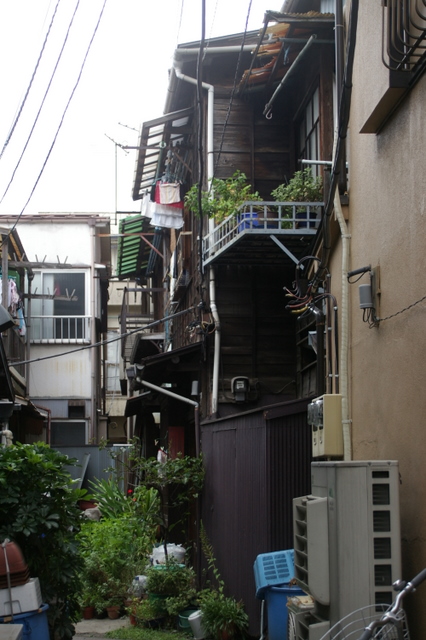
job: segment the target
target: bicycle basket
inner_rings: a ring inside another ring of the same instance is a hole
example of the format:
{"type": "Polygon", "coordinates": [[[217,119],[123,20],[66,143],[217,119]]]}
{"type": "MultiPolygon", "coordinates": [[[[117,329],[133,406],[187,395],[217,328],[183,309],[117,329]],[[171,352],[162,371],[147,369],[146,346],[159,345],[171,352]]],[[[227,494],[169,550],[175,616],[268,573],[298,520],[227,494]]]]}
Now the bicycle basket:
{"type": "MultiPolygon", "coordinates": [[[[374,620],[380,620],[383,614],[390,610],[389,605],[376,604],[363,607],[354,611],[343,618],[332,627],[320,640],[358,640],[365,628],[374,620]]],[[[404,611],[400,610],[396,615],[396,623],[389,622],[375,629],[371,637],[376,640],[410,640],[409,632],[404,611]]]]}

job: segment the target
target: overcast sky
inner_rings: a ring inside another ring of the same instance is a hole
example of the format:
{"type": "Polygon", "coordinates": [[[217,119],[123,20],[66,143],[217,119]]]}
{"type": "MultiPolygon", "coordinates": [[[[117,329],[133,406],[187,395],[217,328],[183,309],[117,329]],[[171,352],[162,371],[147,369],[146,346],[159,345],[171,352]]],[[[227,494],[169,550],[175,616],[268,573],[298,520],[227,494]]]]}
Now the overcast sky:
{"type": "MultiPolygon", "coordinates": [[[[46,212],[113,212],[116,206],[115,183],[115,153],[118,171],[117,208],[122,211],[136,211],[140,206],[130,198],[136,155],[135,151],[124,152],[114,144],[136,146],[140,125],[163,114],[172,55],[177,44],[200,40],[201,34],[201,0],[0,0],[1,101],[0,110],[0,214],[12,214],[46,212]],[[25,103],[12,135],[11,129],[30,85],[53,15],[55,15],[46,45],[25,103]],[[93,40],[84,67],[83,63],[93,35],[93,40]],[[96,29],[103,8],[103,14],[96,29]]],[[[207,0],[206,38],[244,32],[250,4],[249,30],[260,30],[266,9],[281,9],[281,0],[207,0]]]]}

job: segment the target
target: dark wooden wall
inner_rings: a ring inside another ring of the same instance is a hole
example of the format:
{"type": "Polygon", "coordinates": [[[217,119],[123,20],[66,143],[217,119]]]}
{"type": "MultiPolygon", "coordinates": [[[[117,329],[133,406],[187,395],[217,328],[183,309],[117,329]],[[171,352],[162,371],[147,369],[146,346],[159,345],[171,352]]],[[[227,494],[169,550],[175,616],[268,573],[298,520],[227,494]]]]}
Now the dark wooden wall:
{"type": "Polygon", "coordinates": [[[258,554],[293,548],[292,511],[292,499],[310,492],[311,435],[306,420],[307,400],[276,406],[268,410],[247,413],[202,425],[202,448],[206,471],[206,482],[202,500],[202,521],[214,551],[220,573],[225,583],[227,592],[237,598],[243,600],[250,619],[250,635],[259,636],[261,602],[255,598],[254,563],[258,554]]]}
{"type": "Polygon", "coordinates": [[[221,326],[221,376],[220,389],[229,389],[229,381],[236,376],[245,376],[259,380],[261,405],[283,400],[282,394],[288,399],[295,396],[296,362],[295,323],[294,317],[284,308],[287,302],[282,288],[291,281],[292,275],[288,270],[268,267],[253,267],[249,265],[241,265],[236,267],[220,266],[217,270],[216,279],[217,285],[216,300],[221,326]]]}

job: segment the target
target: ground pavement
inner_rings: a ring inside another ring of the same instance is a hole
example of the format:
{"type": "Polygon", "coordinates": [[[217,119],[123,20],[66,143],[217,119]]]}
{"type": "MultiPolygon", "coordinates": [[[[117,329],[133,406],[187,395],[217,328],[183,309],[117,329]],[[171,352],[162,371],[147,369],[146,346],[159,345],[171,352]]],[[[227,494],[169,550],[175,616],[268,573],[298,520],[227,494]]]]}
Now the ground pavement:
{"type": "Polygon", "coordinates": [[[128,617],[124,616],[114,621],[108,618],[98,619],[94,618],[89,620],[82,620],[75,625],[76,631],[73,640],[87,640],[87,638],[96,637],[102,637],[105,633],[124,627],[130,626],[130,622],[128,617]]]}

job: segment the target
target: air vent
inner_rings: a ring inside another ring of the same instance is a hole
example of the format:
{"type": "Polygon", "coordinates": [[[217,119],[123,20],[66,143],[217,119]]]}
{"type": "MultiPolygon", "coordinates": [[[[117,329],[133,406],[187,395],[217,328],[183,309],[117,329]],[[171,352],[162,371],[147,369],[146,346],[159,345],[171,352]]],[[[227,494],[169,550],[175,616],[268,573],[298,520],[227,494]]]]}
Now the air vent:
{"type": "Polygon", "coordinates": [[[373,511],[373,528],[374,532],[386,532],[390,531],[390,511],[373,511]]]}
{"type": "Polygon", "coordinates": [[[375,579],[375,587],[381,587],[385,586],[392,585],[392,569],[391,565],[375,565],[374,569],[375,579]]]}
{"type": "Polygon", "coordinates": [[[391,558],[391,538],[374,538],[374,559],[387,559],[391,558]]]}
{"type": "Polygon", "coordinates": [[[389,484],[372,484],[373,505],[389,505],[390,501],[389,484]]]}

